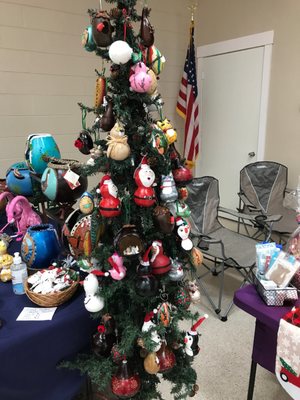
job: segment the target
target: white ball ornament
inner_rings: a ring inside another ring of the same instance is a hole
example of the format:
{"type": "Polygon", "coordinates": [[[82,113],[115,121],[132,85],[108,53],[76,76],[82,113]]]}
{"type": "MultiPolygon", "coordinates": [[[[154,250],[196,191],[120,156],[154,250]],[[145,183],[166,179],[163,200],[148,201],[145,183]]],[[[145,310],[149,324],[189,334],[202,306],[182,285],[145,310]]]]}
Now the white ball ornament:
{"type": "Polygon", "coordinates": [[[131,47],[129,46],[127,42],[120,40],[116,40],[118,41],[113,42],[110,47],[109,50],[109,56],[113,63],[118,64],[126,64],[131,58],[133,51],[131,47]]]}

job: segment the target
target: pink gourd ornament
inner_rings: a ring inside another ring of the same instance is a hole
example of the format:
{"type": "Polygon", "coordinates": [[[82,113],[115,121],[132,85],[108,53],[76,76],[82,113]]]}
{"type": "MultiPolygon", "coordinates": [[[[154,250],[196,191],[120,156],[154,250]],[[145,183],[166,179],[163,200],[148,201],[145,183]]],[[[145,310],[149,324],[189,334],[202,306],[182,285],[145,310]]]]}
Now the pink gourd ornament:
{"type": "Polygon", "coordinates": [[[146,65],[142,62],[138,63],[132,67],[132,72],[133,72],[129,79],[130,83],[130,86],[133,91],[140,93],[146,93],[150,88],[152,83],[152,79],[150,75],[147,73],[148,69],[146,65]]]}
{"type": "Polygon", "coordinates": [[[28,227],[35,225],[41,224],[42,222],[40,216],[32,209],[31,205],[27,199],[23,196],[16,196],[8,205],[6,209],[7,221],[8,225],[9,224],[15,223],[18,230],[17,235],[24,235],[28,227]]]}
{"type": "Polygon", "coordinates": [[[126,275],[126,269],[123,264],[123,258],[120,256],[115,252],[112,256],[108,258],[108,261],[109,263],[112,267],[113,268],[109,270],[110,276],[111,274],[112,279],[117,280],[122,280],[126,275]]]}

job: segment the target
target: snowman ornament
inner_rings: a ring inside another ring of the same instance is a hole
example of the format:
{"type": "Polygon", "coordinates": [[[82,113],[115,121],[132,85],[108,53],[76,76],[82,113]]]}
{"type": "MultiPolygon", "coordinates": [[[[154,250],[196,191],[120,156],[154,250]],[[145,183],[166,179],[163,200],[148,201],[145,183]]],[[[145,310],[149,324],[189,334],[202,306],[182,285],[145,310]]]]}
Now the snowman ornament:
{"type": "Polygon", "coordinates": [[[137,205],[143,207],[150,207],[155,204],[156,200],[155,196],[155,192],[152,186],[155,180],[155,174],[148,164],[147,159],[144,157],[139,167],[135,170],[134,177],[135,182],[138,187],[137,188],[134,193],[134,200],[137,205]]]}
{"type": "Polygon", "coordinates": [[[190,231],[190,227],[189,225],[183,218],[179,217],[177,219],[176,217],[177,234],[181,240],[181,246],[184,250],[189,251],[193,248],[193,243],[191,239],[189,237],[190,231]]]}
{"type": "Polygon", "coordinates": [[[157,309],[155,309],[147,314],[146,314],[142,328],[142,332],[147,332],[151,330],[151,340],[154,344],[153,352],[157,352],[161,348],[162,340],[156,329],[153,329],[157,327],[156,326],[154,322],[153,322],[155,318],[157,313],[157,309]]]}
{"type": "Polygon", "coordinates": [[[88,274],[86,278],[85,278],[83,282],[83,286],[85,291],[85,294],[84,305],[87,311],[92,312],[98,312],[102,310],[104,306],[104,299],[100,296],[98,295],[99,283],[97,277],[98,276],[108,276],[109,274],[110,273],[105,273],[102,271],[97,271],[95,270],[88,274]]]}

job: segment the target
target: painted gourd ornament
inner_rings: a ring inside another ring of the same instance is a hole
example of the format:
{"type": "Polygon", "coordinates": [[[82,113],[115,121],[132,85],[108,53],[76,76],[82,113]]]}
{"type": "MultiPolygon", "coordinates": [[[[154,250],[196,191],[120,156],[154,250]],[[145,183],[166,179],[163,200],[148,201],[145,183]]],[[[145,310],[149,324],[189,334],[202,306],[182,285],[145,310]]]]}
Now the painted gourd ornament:
{"type": "Polygon", "coordinates": [[[173,176],[177,186],[185,186],[192,181],[193,177],[193,175],[190,169],[182,165],[178,165],[172,172],[173,176]]]}
{"type": "Polygon", "coordinates": [[[94,208],[94,197],[88,192],[84,192],[80,198],[79,203],[79,208],[82,214],[87,215],[91,214],[93,212],[94,208]]]}
{"type": "Polygon", "coordinates": [[[191,262],[192,264],[195,268],[200,267],[203,261],[203,254],[199,248],[195,247],[194,246],[191,252],[191,262]]]}
{"type": "Polygon", "coordinates": [[[152,242],[151,255],[150,263],[152,270],[153,275],[161,275],[165,274],[169,272],[171,268],[171,263],[170,258],[166,256],[163,252],[162,242],[159,240],[157,240],[152,242]]]}
{"type": "Polygon", "coordinates": [[[44,171],[47,167],[48,160],[52,158],[60,159],[61,155],[58,147],[54,139],[51,134],[45,133],[29,135],[26,142],[25,151],[25,158],[28,168],[32,171],[39,175],[43,174],[44,171]]]}
{"type": "Polygon", "coordinates": [[[91,52],[95,50],[96,49],[96,45],[93,39],[92,28],[91,24],[90,26],[87,27],[82,34],[81,39],[82,46],[83,46],[86,51],[91,52]]]}
{"type": "Polygon", "coordinates": [[[90,150],[93,148],[94,144],[93,145],[93,140],[89,132],[84,130],[85,131],[80,132],[79,136],[75,142],[74,145],[78,148],[81,153],[86,155],[90,154],[90,150]]]}
{"type": "Polygon", "coordinates": [[[52,158],[44,172],[41,178],[41,189],[44,195],[50,200],[62,203],[71,203],[77,200],[87,189],[88,182],[86,176],[77,174],[80,168],[80,164],[77,160],[59,159],[52,158]],[[75,174],[76,181],[71,181],[67,179],[67,173],[71,173],[70,172],[75,174]]]}
{"type": "Polygon", "coordinates": [[[194,281],[189,281],[187,282],[187,286],[191,299],[191,300],[193,303],[197,303],[200,302],[201,296],[199,288],[197,284],[196,280],[192,280],[194,281]]]}
{"type": "Polygon", "coordinates": [[[120,122],[116,122],[116,123],[110,132],[106,139],[107,141],[107,157],[117,161],[122,161],[129,157],[131,152],[130,148],[128,144],[128,138],[125,134],[125,131],[123,126],[120,122]]]}
{"type": "Polygon", "coordinates": [[[110,17],[108,13],[105,11],[98,11],[92,18],[92,31],[93,39],[95,43],[98,47],[107,47],[112,44],[112,38],[113,28],[110,21],[110,17]]]}
{"type": "Polygon", "coordinates": [[[110,354],[114,344],[116,343],[117,339],[115,333],[112,331],[107,331],[107,330],[105,326],[101,324],[97,328],[97,333],[94,334],[92,340],[92,350],[95,355],[100,358],[103,357],[108,357],[110,354]]]}
{"type": "Polygon", "coordinates": [[[139,62],[132,67],[131,70],[132,73],[129,79],[130,83],[130,86],[133,91],[140,93],[146,93],[150,89],[152,84],[152,80],[151,76],[146,72],[148,72],[148,68],[146,66],[143,62],[139,62]]]}
{"type": "Polygon", "coordinates": [[[121,203],[117,196],[119,191],[112,181],[110,175],[104,175],[99,185],[100,189],[99,190],[102,197],[99,206],[99,211],[102,216],[108,218],[119,216],[121,213],[121,203]]]}
{"type": "Polygon", "coordinates": [[[135,170],[134,177],[135,182],[138,187],[134,193],[134,200],[137,205],[143,207],[150,207],[155,204],[156,200],[155,196],[155,192],[152,186],[155,180],[155,175],[153,171],[148,164],[146,158],[144,158],[141,163],[139,167],[135,170]]]}
{"type": "Polygon", "coordinates": [[[123,360],[119,367],[115,375],[112,376],[111,383],[112,393],[120,398],[131,398],[139,392],[141,385],[141,381],[138,374],[131,371],[128,365],[127,360],[123,360]]]}
{"type": "Polygon", "coordinates": [[[10,192],[16,195],[32,196],[33,192],[33,188],[32,181],[29,169],[25,162],[19,162],[14,164],[6,171],[6,185],[10,192]]]}
{"type": "Polygon", "coordinates": [[[99,75],[96,81],[95,98],[94,104],[95,106],[96,111],[97,110],[102,106],[106,92],[106,79],[105,77],[101,75],[100,77],[99,75]]]}
{"type": "Polygon", "coordinates": [[[164,340],[160,349],[157,353],[156,352],[158,359],[160,368],[159,372],[161,373],[165,373],[169,371],[175,366],[176,362],[176,358],[172,350],[168,347],[166,342],[164,340]]]}
{"type": "Polygon", "coordinates": [[[160,369],[159,360],[156,354],[156,352],[152,352],[148,353],[144,360],[144,368],[146,372],[150,374],[154,374],[158,373],[160,369]]]}
{"type": "Polygon", "coordinates": [[[152,46],[148,48],[146,62],[148,67],[152,69],[155,74],[158,75],[161,73],[164,67],[166,60],[165,58],[157,48],[153,45],[152,46]]]}
{"type": "Polygon", "coordinates": [[[149,257],[149,253],[151,249],[150,246],[144,254],[137,269],[137,276],[136,280],[135,287],[137,294],[143,297],[154,297],[157,292],[158,286],[158,282],[154,275],[151,272],[149,257]]]}
{"type": "Polygon", "coordinates": [[[184,275],[184,271],[182,263],[176,258],[177,259],[171,259],[171,269],[168,274],[170,280],[176,282],[180,281],[182,280],[184,275]]]}
{"type": "Polygon", "coordinates": [[[168,148],[168,143],[166,138],[163,132],[156,126],[155,125],[152,133],[153,147],[157,149],[158,153],[162,155],[165,154],[168,148]]]}
{"type": "Polygon", "coordinates": [[[184,250],[188,251],[192,250],[193,246],[193,242],[192,241],[189,237],[190,231],[191,230],[189,225],[183,218],[179,217],[176,218],[177,234],[178,236],[181,241],[181,246],[184,250]]]}
{"type": "Polygon", "coordinates": [[[156,228],[161,232],[165,234],[169,234],[173,231],[175,224],[175,219],[168,208],[164,206],[159,206],[158,204],[153,211],[154,223],[156,228]]]}
{"type": "Polygon", "coordinates": [[[135,225],[124,225],[121,229],[117,234],[114,240],[114,245],[118,253],[123,257],[135,257],[139,255],[143,252],[144,244],[141,238],[135,225]]]}
{"type": "Polygon", "coordinates": [[[126,275],[126,268],[123,263],[123,258],[115,252],[113,255],[108,258],[108,261],[112,268],[108,271],[113,279],[116,280],[122,280],[126,275]]]}
{"type": "Polygon", "coordinates": [[[113,103],[111,99],[109,98],[107,98],[107,105],[105,110],[100,121],[100,128],[104,131],[110,131],[113,127],[116,121],[115,120],[114,114],[113,111],[113,103]]]}
{"type": "Polygon", "coordinates": [[[191,328],[190,331],[187,331],[184,340],[185,348],[185,352],[189,357],[193,357],[199,353],[200,349],[198,345],[199,339],[199,335],[197,331],[197,329],[208,317],[207,313],[205,315],[198,320],[191,328]]]}
{"type": "Polygon", "coordinates": [[[178,198],[178,194],[175,182],[172,174],[171,173],[167,175],[162,175],[160,189],[160,199],[165,203],[173,202],[177,200],[178,198]]]}
{"type": "Polygon", "coordinates": [[[154,72],[150,69],[149,70],[148,68],[147,73],[151,78],[151,84],[147,92],[150,96],[157,94],[157,86],[158,88],[157,78],[154,72]]]}
{"type": "Polygon", "coordinates": [[[179,308],[186,309],[186,311],[189,307],[191,303],[191,298],[188,289],[185,287],[180,287],[174,295],[173,303],[179,308]]]}
{"type": "Polygon", "coordinates": [[[176,130],[174,130],[170,122],[171,121],[166,118],[162,121],[157,121],[157,125],[164,133],[167,139],[169,145],[173,143],[177,140],[177,134],[176,130]]]}
{"type": "Polygon", "coordinates": [[[146,47],[150,47],[153,45],[154,41],[154,29],[151,24],[148,17],[149,17],[151,9],[147,7],[143,7],[140,31],[141,41],[142,45],[146,47]]]}

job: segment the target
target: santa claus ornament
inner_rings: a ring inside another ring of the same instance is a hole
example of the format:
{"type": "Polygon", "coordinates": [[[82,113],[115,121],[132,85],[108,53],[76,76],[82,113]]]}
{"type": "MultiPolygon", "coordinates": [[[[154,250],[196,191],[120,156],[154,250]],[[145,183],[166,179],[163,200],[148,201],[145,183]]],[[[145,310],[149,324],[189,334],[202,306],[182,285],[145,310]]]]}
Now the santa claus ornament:
{"type": "Polygon", "coordinates": [[[160,240],[155,240],[157,241],[153,241],[152,246],[151,253],[152,255],[150,260],[150,264],[152,269],[152,273],[155,275],[161,275],[165,274],[169,272],[171,268],[171,262],[169,257],[164,254],[162,243],[160,240]]]}
{"type": "Polygon", "coordinates": [[[156,201],[155,192],[152,186],[155,180],[155,175],[153,171],[148,164],[147,159],[144,157],[139,167],[135,170],[134,175],[134,179],[138,187],[134,193],[134,200],[137,205],[143,207],[151,207],[156,201]]]}
{"type": "Polygon", "coordinates": [[[188,356],[193,357],[199,353],[200,349],[198,345],[199,339],[199,335],[197,331],[197,328],[201,325],[204,320],[208,318],[208,314],[206,314],[202,317],[192,326],[190,331],[186,332],[185,339],[184,338],[185,348],[185,352],[188,356]]]}
{"type": "Polygon", "coordinates": [[[177,234],[178,236],[181,240],[181,246],[184,250],[188,251],[192,250],[193,246],[192,240],[189,237],[190,231],[190,227],[186,221],[180,217],[178,217],[177,219],[176,217],[177,234]]]}
{"type": "Polygon", "coordinates": [[[99,191],[102,197],[102,198],[99,204],[99,209],[100,213],[103,217],[110,218],[118,216],[121,214],[121,203],[117,196],[119,191],[112,181],[110,175],[104,175],[100,183],[100,187],[99,191]]]}

